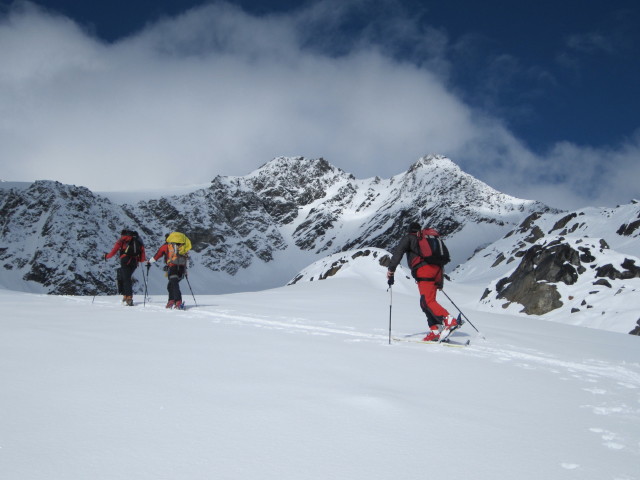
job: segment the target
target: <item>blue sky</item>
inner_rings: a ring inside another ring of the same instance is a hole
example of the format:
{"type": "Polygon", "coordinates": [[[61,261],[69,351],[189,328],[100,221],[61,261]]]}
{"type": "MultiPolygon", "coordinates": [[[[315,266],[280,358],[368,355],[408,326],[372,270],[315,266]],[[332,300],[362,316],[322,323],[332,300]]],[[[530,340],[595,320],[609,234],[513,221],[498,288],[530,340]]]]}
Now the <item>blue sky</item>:
{"type": "Polygon", "coordinates": [[[444,153],[470,173],[503,192],[565,208],[623,203],[640,196],[637,179],[640,172],[640,26],[640,8],[632,1],[499,2],[386,0],[263,1],[205,2],[189,1],[135,1],[86,2],[54,0],[37,2],[0,2],[0,112],[0,152],[5,180],[54,179],[99,190],[150,188],[209,181],[216,175],[244,175],[277,155],[321,156],[359,178],[397,175],[425,153],[444,153]],[[178,162],[181,175],[165,175],[178,162]],[[123,168],[132,173],[124,178],[119,173],[123,168]]]}

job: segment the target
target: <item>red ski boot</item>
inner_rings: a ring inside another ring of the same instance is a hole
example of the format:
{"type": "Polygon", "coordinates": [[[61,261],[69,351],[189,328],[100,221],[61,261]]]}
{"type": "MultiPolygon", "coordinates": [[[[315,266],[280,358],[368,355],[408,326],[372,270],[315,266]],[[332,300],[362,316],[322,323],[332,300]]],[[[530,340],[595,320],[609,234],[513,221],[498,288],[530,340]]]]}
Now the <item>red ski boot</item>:
{"type": "Polygon", "coordinates": [[[431,331],[429,333],[423,340],[423,341],[428,342],[436,342],[439,340],[440,334],[440,330],[438,325],[434,325],[430,327],[431,331]]]}
{"type": "Polygon", "coordinates": [[[459,324],[455,318],[449,315],[448,316],[444,318],[443,323],[445,328],[449,330],[453,330],[458,327],[459,324]]]}

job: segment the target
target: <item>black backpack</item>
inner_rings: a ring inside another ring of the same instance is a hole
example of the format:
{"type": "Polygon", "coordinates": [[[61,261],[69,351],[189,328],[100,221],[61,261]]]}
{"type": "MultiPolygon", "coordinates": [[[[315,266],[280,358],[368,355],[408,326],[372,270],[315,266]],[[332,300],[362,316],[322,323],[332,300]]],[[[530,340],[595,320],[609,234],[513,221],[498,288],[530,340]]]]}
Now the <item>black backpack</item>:
{"type": "Polygon", "coordinates": [[[412,260],[411,268],[413,272],[423,265],[427,264],[443,266],[450,262],[450,258],[449,251],[436,230],[432,229],[425,229],[415,233],[418,241],[419,252],[413,252],[417,255],[412,260]]]}
{"type": "Polygon", "coordinates": [[[131,240],[126,243],[121,247],[120,254],[121,257],[124,256],[134,259],[139,260],[141,257],[142,250],[144,246],[142,240],[138,237],[138,233],[135,231],[129,230],[125,230],[121,233],[123,237],[128,236],[132,237],[131,240]]]}

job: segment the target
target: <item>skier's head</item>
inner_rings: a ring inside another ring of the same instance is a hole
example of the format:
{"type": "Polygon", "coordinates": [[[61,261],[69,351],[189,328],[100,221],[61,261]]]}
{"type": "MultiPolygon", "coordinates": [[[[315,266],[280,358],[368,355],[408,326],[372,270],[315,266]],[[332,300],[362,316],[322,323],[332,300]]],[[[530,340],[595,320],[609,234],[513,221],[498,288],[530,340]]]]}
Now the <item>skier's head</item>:
{"type": "Polygon", "coordinates": [[[421,226],[419,223],[415,222],[411,222],[408,229],[409,233],[415,233],[421,230],[421,226]]]}

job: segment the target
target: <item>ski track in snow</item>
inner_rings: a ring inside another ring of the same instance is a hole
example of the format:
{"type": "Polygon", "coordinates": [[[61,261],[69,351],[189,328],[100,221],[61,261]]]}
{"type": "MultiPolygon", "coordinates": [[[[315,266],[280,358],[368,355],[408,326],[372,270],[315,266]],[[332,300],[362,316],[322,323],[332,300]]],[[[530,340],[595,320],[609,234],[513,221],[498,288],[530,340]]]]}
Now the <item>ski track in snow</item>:
{"type": "MultiPolygon", "coordinates": [[[[581,363],[559,359],[540,351],[523,351],[512,345],[491,346],[490,342],[475,338],[471,346],[465,349],[464,354],[491,359],[496,362],[510,362],[523,369],[544,368],[554,373],[566,375],[591,383],[597,383],[598,379],[607,379],[612,380],[623,388],[636,389],[640,388],[640,373],[618,365],[613,365],[597,360],[586,360],[581,363]]],[[[186,314],[195,318],[213,317],[214,321],[249,324],[251,325],[314,335],[340,335],[348,337],[348,341],[369,341],[377,343],[387,343],[389,334],[381,329],[381,334],[361,332],[352,327],[339,327],[327,320],[321,325],[310,323],[314,321],[301,317],[292,317],[282,316],[280,320],[275,320],[272,315],[261,316],[236,313],[232,310],[208,311],[199,306],[196,314],[193,308],[186,314]]],[[[590,388],[584,388],[594,394],[605,394],[606,390],[590,388]]],[[[630,364],[631,367],[640,368],[639,364],[630,364]]]]}
{"type": "MultiPolygon", "coordinates": [[[[498,347],[491,346],[489,342],[479,339],[473,339],[473,344],[464,350],[464,354],[493,359],[497,362],[511,362],[523,369],[544,368],[554,373],[570,374],[574,378],[581,379],[589,383],[596,383],[598,378],[606,378],[614,381],[619,385],[625,388],[636,389],[640,388],[640,373],[618,365],[612,365],[599,360],[586,360],[581,363],[559,359],[540,351],[523,351],[514,346],[506,345],[498,347]]],[[[368,341],[385,344],[388,340],[388,333],[372,333],[360,332],[351,327],[337,327],[334,323],[326,321],[321,325],[310,324],[311,320],[301,317],[281,317],[281,320],[274,320],[272,316],[249,315],[235,313],[231,310],[213,312],[204,310],[198,312],[199,316],[206,317],[212,316],[215,320],[256,325],[256,326],[300,332],[316,335],[340,335],[348,337],[348,341],[368,341]]],[[[604,393],[607,391],[595,389],[594,394],[604,393]]],[[[640,369],[640,365],[635,364],[629,366],[640,369]]]]}
{"type": "MultiPolygon", "coordinates": [[[[632,406],[611,401],[616,395],[615,389],[640,389],[640,367],[637,363],[630,365],[635,371],[622,365],[614,365],[598,360],[587,360],[583,362],[569,361],[553,357],[541,351],[523,351],[514,346],[504,345],[497,347],[492,346],[487,342],[478,338],[473,340],[473,345],[463,349],[455,349],[448,353],[486,358],[496,362],[509,362],[519,368],[530,370],[540,368],[559,376],[563,380],[577,380],[588,385],[581,388],[595,397],[606,397],[607,401],[578,406],[592,411],[595,416],[620,415],[635,417],[640,425],[640,405],[632,406]],[[608,384],[606,388],[594,386],[602,383],[608,384]]],[[[325,322],[321,325],[308,324],[309,319],[284,317],[280,320],[225,311],[208,312],[204,309],[201,316],[212,316],[218,321],[242,323],[315,335],[339,335],[347,337],[346,341],[368,341],[378,343],[387,343],[389,334],[375,334],[356,331],[352,328],[340,328],[329,322],[325,322]]],[[[640,442],[633,443],[633,439],[599,427],[590,427],[589,431],[601,437],[603,447],[614,450],[629,449],[640,456],[640,442]]],[[[562,463],[562,468],[569,470],[579,469],[579,465],[571,463],[562,463]]],[[[414,346],[414,348],[424,348],[424,346],[414,346]]]]}
{"type": "MultiPolygon", "coordinates": [[[[590,398],[589,402],[575,405],[576,409],[590,411],[593,415],[594,423],[584,429],[597,437],[602,447],[609,451],[625,451],[640,458],[640,441],[635,437],[603,427],[599,419],[610,416],[615,423],[640,425],[640,365],[636,363],[614,364],[599,360],[587,359],[580,361],[562,359],[545,352],[507,344],[496,345],[489,340],[483,340],[469,327],[464,332],[471,336],[472,344],[466,348],[454,349],[434,346],[428,347],[406,343],[401,345],[394,343],[398,348],[425,349],[425,352],[480,358],[500,364],[510,364],[518,368],[528,370],[540,370],[553,375],[563,381],[575,383],[577,389],[589,395],[578,398],[590,398]],[[628,390],[638,390],[639,397],[635,405],[626,404],[622,399],[629,399],[628,390]]],[[[344,342],[367,342],[388,345],[388,331],[375,327],[372,332],[359,331],[355,327],[339,325],[329,321],[319,321],[299,316],[281,316],[240,313],[229,308],[208,306],[191,307],[183,312],[171,312],[158,305],[150,304],[146,307],[155,313],[177,314],[183,318],[202,319],[217,323],[236,324],[280,330],[294,334],[344,337],[344,342]]],[[[568,461],[558,466],[566,471],[580,471],[580,464],[568,461]]],[[[613,476],[614,479],[636,480],[640,477],[613,476]]]]}
{"type": "MultiPolygon", "coordinates": [[[[582,362],[569,361],[554,357],[544,352],[532,350],[527,351],[512,345],[504,344],[497,347],[492,345],[490,341],[483,340],[478,337],[472,339],[472,345],[464,349],[458,349],[457,352],[467,355],[488,358],[496,362],[510,362],[523,369],[544,368],[551,372],[582,380],[590,384],[597,383],[598,379],[610,379],[622,388],[640,389],[640,365],[635,363],[628,365],[638,371],[631,370],[622,365],[614,365],[598,360],[586,360],[582,362]]],[[[190,318],[209,318],[213,321],[240,324],[246,324],[264,328],[269,328],[313,335],[339,335],[347,337],[347,341],[367,341],[386,344],[388,340],[388,332],[383,329],[374,329],[382,333],[370,333],[358,331],[353,327],[338,326],[330,321],[317,322],[304,317],[282,316],[275,320],[273,315],[264,315],[237,313],[232,309],[210,310],[205,306],[190,306],[183,312],[174,312],[190,318]]],[[[605,394],[606,390],[591,387],[584,389],[596,395],[605,394]]],[[[164,311],[164,307],[150,304],[147,308],[164,311]]],[[[403,345],[410,348],[424,348],[420,346],[403,345]]],[[[467,329],[467,333],[471,335],[476,333],[467,329]]],[[[169,310],[165,313],[175,313],[169,310]]]]}

